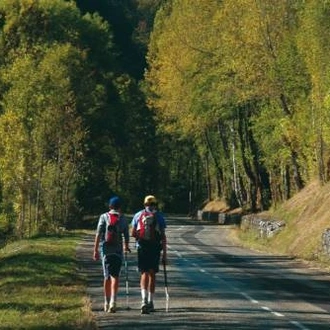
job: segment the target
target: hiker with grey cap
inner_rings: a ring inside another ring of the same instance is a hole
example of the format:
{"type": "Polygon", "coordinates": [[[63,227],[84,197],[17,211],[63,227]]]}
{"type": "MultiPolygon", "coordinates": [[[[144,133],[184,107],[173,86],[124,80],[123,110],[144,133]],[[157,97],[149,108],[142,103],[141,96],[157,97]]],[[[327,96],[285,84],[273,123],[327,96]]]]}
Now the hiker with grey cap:
{"type": "Polygon", "coordinates": [[[116,303],[119,284],[119,276],[123,260],[123,254],[129,252],[129,234],[127,220],[121,212],[121,201],[119,197],[115,196],[109,199],[109,212],[103,213],[100,217],[98,222],[94,244],[93,260],[97,260],[101,259],[104,279],[103,281],[104,301],[104,311],[112,313],[115,313],[117,309],[116,303]]]}

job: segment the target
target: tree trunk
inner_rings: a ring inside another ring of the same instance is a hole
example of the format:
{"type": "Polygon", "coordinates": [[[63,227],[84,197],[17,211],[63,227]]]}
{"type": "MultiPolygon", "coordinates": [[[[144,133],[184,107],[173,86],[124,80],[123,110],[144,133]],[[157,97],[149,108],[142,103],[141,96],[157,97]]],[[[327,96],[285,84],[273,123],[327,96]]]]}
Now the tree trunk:
{"type": "Polygon", "coordinates": [[[217,183],[216,181],[218,193],[218,194],[220,197],[223,192],[222,186],[223,184],[223,171],[216,157],[214,150],[210,141],[209,136],[207,130],[205,130],[204,135],[209,152],[215,165],[216,173],[216,177],[217,183]]]}

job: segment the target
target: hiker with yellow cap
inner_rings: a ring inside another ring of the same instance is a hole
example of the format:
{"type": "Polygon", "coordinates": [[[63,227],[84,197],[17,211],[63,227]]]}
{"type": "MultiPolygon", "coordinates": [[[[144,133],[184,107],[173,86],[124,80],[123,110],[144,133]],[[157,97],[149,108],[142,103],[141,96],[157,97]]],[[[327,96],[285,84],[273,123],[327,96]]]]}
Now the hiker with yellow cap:
{"type": "Polygon", "coordinates": [[[141,313],[144,314],[155,311],[153,300],[155,292],[156,275],[159,271],[159,265],[161,253],[162,250],[162,262],[166,264],[166,258],[167,252],[165,228],[166,230],[166,222],[162,213],[157,210],[157,201],[154,195],[147,195],[144,200],[144,208],[135,214],[132,221],[132,236],[137,240],[138,269],[141,275],[140,279],[141,297],[142,295],[141,313]]]}

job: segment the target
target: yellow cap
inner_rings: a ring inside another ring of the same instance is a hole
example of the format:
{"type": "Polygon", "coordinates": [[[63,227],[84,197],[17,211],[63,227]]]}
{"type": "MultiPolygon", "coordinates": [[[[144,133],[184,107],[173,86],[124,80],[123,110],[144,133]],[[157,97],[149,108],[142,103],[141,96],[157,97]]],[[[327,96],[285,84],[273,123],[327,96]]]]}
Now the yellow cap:
{"type": "Polygon", "coordinates": [[[150,195],[149,195],[145,197],[144,201],[144,205],[149,205],[153,203],[155,203],[156,205],[157,201],[155,197],[156,196],[150,195]]]}

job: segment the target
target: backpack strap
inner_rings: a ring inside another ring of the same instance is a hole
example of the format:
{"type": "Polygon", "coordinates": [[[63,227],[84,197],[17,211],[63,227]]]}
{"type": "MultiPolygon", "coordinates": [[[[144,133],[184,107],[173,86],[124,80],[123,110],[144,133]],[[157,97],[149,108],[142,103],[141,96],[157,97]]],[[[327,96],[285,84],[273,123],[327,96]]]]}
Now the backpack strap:
{"type": "Polygon", "coordinates": [[[119,218],[120,214],[117,212],[113,212],[109,211],[108,213],[107,211],[108,219],[108,223],[109,225],[113,225],[117,224],[118,220],[119,222],[119,218]],[[115,222],[115,223],[112,222],[116,221],[115,222]],[[115,216],[117,217],[112,217],[115,216]]]}
{"type": "Polygon", "coordinates": [[[117,244],[117,243],[119,240],[119,230],[120,232],[119,225],[119,220],[120,214],[116,212],[109,212],[107,213],[108,219],[106,226],[105,237],[105,241],[109,244],[117,244]]]}

